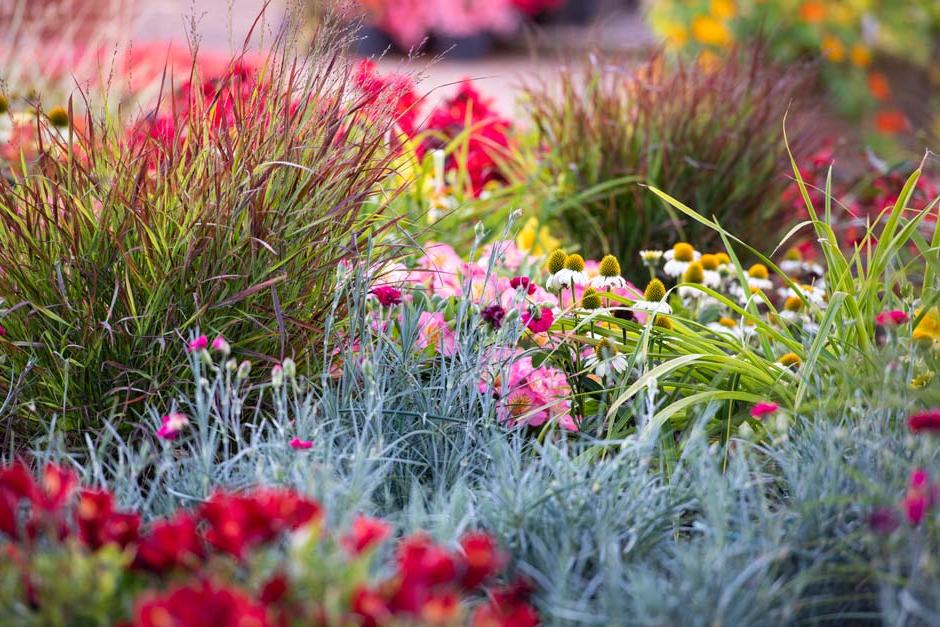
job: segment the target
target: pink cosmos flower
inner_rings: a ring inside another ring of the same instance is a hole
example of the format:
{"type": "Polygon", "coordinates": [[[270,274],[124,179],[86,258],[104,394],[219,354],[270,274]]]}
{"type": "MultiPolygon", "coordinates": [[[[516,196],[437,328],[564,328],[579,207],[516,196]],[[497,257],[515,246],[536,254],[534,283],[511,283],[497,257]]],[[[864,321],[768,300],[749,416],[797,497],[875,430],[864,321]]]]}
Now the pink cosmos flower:
{"type": "Polygon", "coordinates": [[[371,292],[383,307],[389,307],[400,304],[402,301],[402,295],[400,290],[388,285],[382,285],[373,288],[371,292]]]}
{"type": "Polygon", "coordinates": [[[296,450],[308,450],[312,448],[313,444],[313,440],[303,440],[298,437],[294,437],[289,443],[290,447],[296,450]]]}
{"type": "Polygon", "coordinates": [[[880,326],[899,326],[905,324],[910,321],[910,316],[905,312],[901,310],[889,310],[878,313],[876,317],[876,324],[880,326]]]}
{"type": "Polygon", "coordinates": [[[189,352],[198,352],[206,350],[209,345],[209,341],[206,335],[201,335],[189,342],[188,347],[189,352]]]}
{"type": "Polygon", "coordinates": [[[523,312],[522,319],[525,326],[533,333],[541,333],[549,330],[554,321],[554,315],[551,309],[543,306],[538,313],[534,314],[530,311],[523,312]]]}
{"type": "Polygon", "coordinates": [[[910,430],[914,433],[928,432],[935,434],[940,434],[940,409],[932,409],[911,415],[908,419],[908,425],[910,430]]]}
{"type": "Polygon", "coordinates": [[[186,415],[178,412],[174,412],[162,417],[161,422],[161,427],[157,430],[156,434],[159,438],[170,441],[175,440],[182,430],[189,425],[189,421],[186,415]]]}
{"type": "Polygon", "coordinates": [[[779,405],[774,402],[762,402],[755,404],[750,413],[751,417],[759,420],[764,418],[764,417],[772,414],[779,410],[779,405]]]}
{"type": "Polygon", "coordinates": [[[418,323],[419,327],[417,343],[418,347],[424,349],[430,347],[446,356],[453,356],[456,352],[456,340],[454,332],[450,329],[442,312],[422,312],[418,323]]]}

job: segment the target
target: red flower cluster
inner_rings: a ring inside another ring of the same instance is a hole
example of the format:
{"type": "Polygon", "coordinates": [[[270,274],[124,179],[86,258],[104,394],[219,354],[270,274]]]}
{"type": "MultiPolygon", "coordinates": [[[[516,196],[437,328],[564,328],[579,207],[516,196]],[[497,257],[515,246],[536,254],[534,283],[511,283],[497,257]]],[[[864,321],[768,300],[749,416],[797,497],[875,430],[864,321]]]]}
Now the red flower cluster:
{"type": "MultiPolygon", "coordinates": [[[[80,542],[60,545],[92,553],[111,543],[135,555],[126,576],[140,579],[126,588],[129,593],[145,592],[116,606],[134,608],[131,624],[141,626],[174,625],[185,627],[207,625],[283,625],[300,616],[315,624],[324,624],[323,607],[302,598],[308,593],[293,589],[291,579],[282,571],[270,576],[255,596],[211,574],[210,569],[226,556],[245,566],[256,562],[246,560],[248,551],[273,546],[286,533],[320,523],[324,514],[319,504],[291,490],[264,488],[241,494],[217,492],[195,511],[181,511],[142,530],[139,515],[118,510],[109,491],[77,489],[76,475],[50,463],[37,483],[22,461],[0,468],[0,532],[11,538],[13,555],[28,555],[50,545],[33,542],[41,533],[54,542],[75,534],[80,542]],[[165,581],[176,582],[170,590],[160,591],[147,588],[165,581]],[[24,526],[20,524],[24,508],[29,510],[24,526]],[[180,583],[180,576],[190,575],[191,583],[180,583]]],[[[459,550],[450,551],[432,542],[424,533],[403,539],[396,553],[396,573],[373,586],[336,574],[348,612],[343,624],[373,625],[452,622],[464,616],[466,595],[477,591],[504,567],[505,558],[489,535],[472,532],[461,538],[459,550]]],[[[527,601],[529,591],[523,585],[492,592],[488,603],[474,613],[474,625],[537,625],[537,616],[527,601]]],[[[382,521],[360,515],[332,546],[342,547],[343,560],[365,558],[391,535],[391,527],[382,521]]],[[[31,604],[46,603],[41,590],[31,583],[27,559],[17,559],[31,604]]]]}
{"type": "MultiPolygon", "coordinates": [[[[460,86],[456,95],[433,110],[428,121],[426,128],[434,133],[422,145],[420,152],[421,156],[429,150],[444,148],[446,143],[469,131],[469,137],[466,148],[466,167],[474,195],[478,196],[489,182],[504,183],[505,178],[498,163],[511,151],[509,134],[511,123],[496,112],[489,100],[483,98],[470,81],[464,81],[460,86]]],[[[445,167],[447,171],[458,170],[464,155],[459,150],[447,156],[445,167]]]]}
{"type": "Polygon", "coordinates": [[[913,433],[921,433],[925,432],[940,435],[940,409],[933,409],[913,414],[908,418],[908,426],[913,433]]]}
{"type": "Polygon", "coordinates": [[[394,73],[385,75],[378,74],[376,65],[372,60],[363,59],[358,65],[354,74],[354,83],[364,94],[364,103],[367,114],[375,116],[392,115],[401,131],[410,137],[416,135],[419,98],[414,83],[410,77],[394,73]]]}

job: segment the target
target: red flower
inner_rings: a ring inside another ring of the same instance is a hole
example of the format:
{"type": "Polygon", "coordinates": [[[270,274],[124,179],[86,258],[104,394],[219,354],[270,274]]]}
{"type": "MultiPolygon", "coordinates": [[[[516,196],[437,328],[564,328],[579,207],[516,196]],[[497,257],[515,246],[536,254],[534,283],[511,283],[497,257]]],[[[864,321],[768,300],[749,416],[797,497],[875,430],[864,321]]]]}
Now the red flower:
{"type": "Polygon", "coordinates": [[[400,290],[388,285],[374,287],[371,292],[378,300],[383,307],[389,307],[400,304],[402,301],[402,296],[400,290]]]}
{"type": "Polygon", "coordinates": [[[146,534],[139,539],[134,565],[138,568],[158,573],[162,573],[175,568],[192,568],[200,562],[204,554],[204,547],[198,532],[195,518],[188,512],[179,512],[172,519],[155,522],[146,534]]]}
{"type": "Polygon", "coordinates": [[[0,469],[0,489],[5,489],[18,499],[24,498],[30,500],[31,502],[35,500],[38,493],[38,489],[29,470],[21,460],[16,460],[11,464],[0,469]]]}
{"type": "Polygon", "coordinates": [[[6,535],[11,539],[16,541],[19,537],[19,528],[17,520],[17,515],[19,499],[15,494],[5,487],[0,486],[0,532],[6,535]]]}
{"type": "Polygon", "coordinates": [[[295,436],[289,443],[290,447],[296,450],[308,450],[312,448],[313,444],[313,440],[303,440],[295,436]]]}
{"type": "Polygon", "coordinates": [[[49,462],[44,469],[41,482],[33,500],[34,505],[47,512],[53,512],[59,510],[71,498],[77,483],[77,478],[72,472],[49,462]]]}
{"type": "Polygon", "coordinates": [[[911,415],[908,419],[908,425],[910,430],[915,433],[920,433],[925,431],[931,433],[940,434],[940,409],[932,409],[911,415]]]}
{"type": "Polygon", "coordinates": [[[554,321],[554,316],[551,308],[543,307],[536,315],[529,311],[524,312],[522,316],[522,320],[525,326],[533,333],[541,333],[549,330],[554,321]]]}
{"type": "Polygon", "coordinates": [[[391,616],[391,612],[384,597],[374,590],[364,586],[360,586],[353,594],[351,601],[351,611],[360,618],[363,627],[372,627],[387,624],[391,616]]]}
{"type": "Polygon", "coordinates": [[[123,548],[136,541],[140,523],[139,515],[114,511],[113,495],[105,491],[91,490],[81,490],[75,512],[75,518],[80,540],[93,551],[112,542],[123,548]]]}
{"type": "Polygon", "coordinates": [[[288,578],[282,573],[278,573],[274,575],[263,585],[260,596],[260,601],[265,605],[271,605],[280,602],[288,592],[288,578]]]}
{"type": "Polygon", "coordinates": [[[875,119],[875,124],[878,131],[882,133],[891,135],[900,133],[906,131],[910,128],[910,124],[905,114],[897,109],[889,109],[877,113],[875,119]]]}
{"type": "Polygon", "coordinates": [[[200,508],[200,517],[209,524],[205,537],[208,542],[219,550],[240,558],[248,548],[271,541],[282,532],[295,530],[321,517],[322,511],[318,503],[304,498],[291,490],[259,490],[246,495],[234,495],[217,492],[200,508]]]}
{"type": "Polygon", "coordinates": [[[209,345],[209,341],[206,335],[201,335],[189,342],[188,347],[188,352],[198,352],[206,350],[209,345]]]}
{"type": "Polygon", "coordinates": [[[432,625],[436,625],[453,624],[459,616],[460,610],[460,604],[459,599],[455,593],[451,591],[446,591],[433,594],[423,603],[420,614],[423,620],[432,625]]]}
{"type": "Polygon", "coordinates": [[[536,291],[536,285],[526,276],[518,276],[510,279],[510,286],[514,289],[518,289],[521,287],[525,289],[528,295],[533,295],[536,291]]]}
{"type": "Polygon", "coordinates": [[[353,521],[351,531],[341,539],[341,545],[353,556],[357,556],[371,549],[386,540],[391,532],[391,527],[383,521],[365,516],[359,516],[353,521]]]}
{"type": "Polygon", "coordinates": [[[536,627],[539,623],[538,615],[528,603],[528,598],[531,592],[529,585],[522,581],[518,581],[504,588],[492,592],[489,602],[474,613],[471,623],[472,627],[536,627]]]}
{"type": "Polygon", "coordinates": [[[774,413],[779,410],[779,404],[772,402],[762,402],[755,404],[751,411],[751,417],[759,420],[766,416],[774,413]]]}
{"type": "Polygon", "coordinates": [[[910,316],[905,312],[901,310],[886,310],[876,315],[876,324],[880,326],[899,326],[905,324],[910,321],[910,316]]]}
{"type": "Polygon", "coordinates": [[[931,500],[930,488],[926,471],[918,469],[914,471],[911,477],[909,489],[902,502],[902,506],[911,525],[918,526],[932,505],[931,500]]]}
{"type": "Polygon", "coordinates": [[[481,532],[468,532],[459,540],[464,556],[464,570],[461,582],[466,589],[474,589],[499,570],[503,565],[504,557],[497,548],[495,543],[489,535],[481,532]]]}
{"type": "Polygon", "coordinates": [[[237,627],[250,625],[254,627],[265,627],[271,624],[266,609],[239,590],[215,586],[207,581],[201,583],[177,588],[165,594],[146,596],[136,604],[132,624],[136,627],[202,627],[208,625],[215,625],[221,627],[237,627]]]}

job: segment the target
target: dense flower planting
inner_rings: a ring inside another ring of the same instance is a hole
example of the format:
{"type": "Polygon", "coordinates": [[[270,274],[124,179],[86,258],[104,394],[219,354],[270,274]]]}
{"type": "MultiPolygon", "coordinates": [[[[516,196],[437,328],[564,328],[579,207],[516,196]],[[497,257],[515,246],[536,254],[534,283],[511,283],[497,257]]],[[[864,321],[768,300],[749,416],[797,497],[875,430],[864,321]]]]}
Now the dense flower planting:
{"type": "Polygon", "coordinates": [[[47,464],[37,482],[22,461],[0,468],[0,530],[6,557],[0,569],[4,612],[29,613],[38,622],[55,617],[68,621],[89,620],[145,626],[222,624],[226,625],[349,624],[454,624],[466,620],[475,625],[537,625],[539,620],[527,600],[528,593],[522,583],[492,590],[487,600],[472,602],[473,594],[502,570],[506,557],[488,534],[467,532],[453,551],[439,545],[419,533],[402,539],[395,550],[393,573],[382,579],[372,579],[367,568],[377,549],[390,537],[391,527],[379,520],[359,515],[345,531],[324,529],[324,513],[319,503],[287,489],[261,488],[244,493],[218,492],[193,511],[181,511],[170,518],[142,524],[139,515],[119,509],[111,492],[80,488],[73,473],[56,465],[47,464]],[[97,605],[69,605],[75,601],[56,579],[66,574],[76,591],[95,584],[96,574],[107,574],[110,584],[95,593],[97,605]]]}

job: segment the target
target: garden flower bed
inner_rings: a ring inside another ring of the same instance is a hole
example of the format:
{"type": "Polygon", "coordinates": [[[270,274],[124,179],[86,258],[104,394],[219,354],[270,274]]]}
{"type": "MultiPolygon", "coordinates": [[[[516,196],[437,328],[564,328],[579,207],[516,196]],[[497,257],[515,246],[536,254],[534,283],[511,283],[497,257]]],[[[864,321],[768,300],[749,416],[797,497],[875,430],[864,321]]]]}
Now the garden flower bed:
{"type": "Polygon", "coordinates": [[[302,54],[288,33],[223,65],[194,61],[188,73],[124,96],[140,113],[88,91],[30,93],[28,84],[2,92],[0,134],[0,425],[0,616],[3,624],[254,625],[769,625],[815,623],[940,624],[940,385],[940,202],[934,154],[891,166],[870,154],[870,174],[833,169],[838,143],[823,141],[799,98],[809,68],[770,62],[762,51],[743,47],[705,67],[673,62],[659,53],[629,71],[612,58],[524,90],[518,118],[504,119],[470,80],[433,108],[413,80],[346,57],[351,33],[327,20],[302,54]]]}

